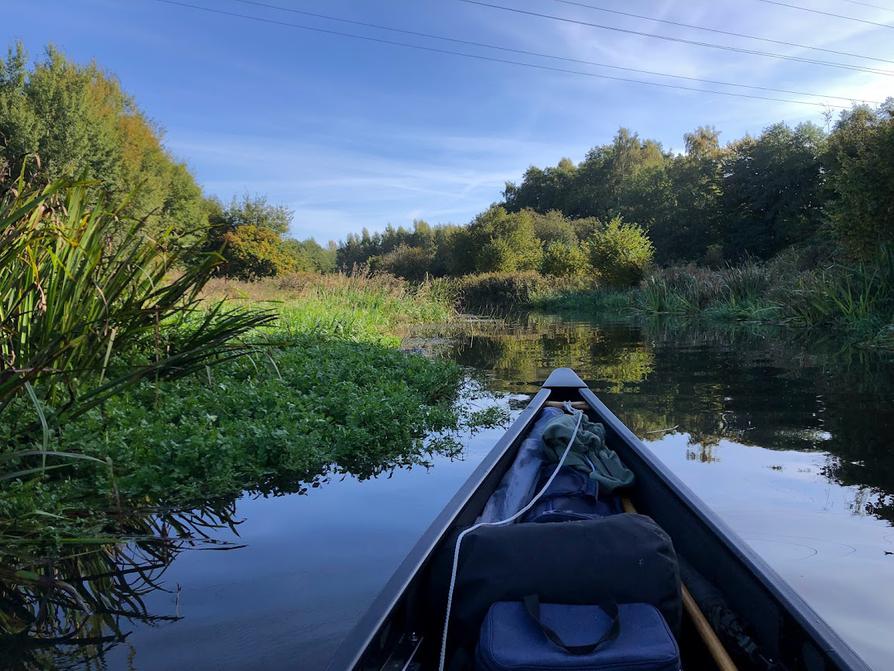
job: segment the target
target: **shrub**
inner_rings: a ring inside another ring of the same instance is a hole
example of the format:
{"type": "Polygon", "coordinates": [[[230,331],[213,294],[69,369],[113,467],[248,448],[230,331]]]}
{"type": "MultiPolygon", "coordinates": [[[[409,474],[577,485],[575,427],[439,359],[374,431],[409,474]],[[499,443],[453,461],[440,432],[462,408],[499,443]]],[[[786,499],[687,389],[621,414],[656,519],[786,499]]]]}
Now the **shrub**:
{"type": "Polygon", "coordinates": [[[371,259],[371,269],[380,270],[408,280],[419,281],[424,280],[433,261],[433,254],[424,248],[409,246],[403,244],[385,255],[371,259]]]}
{"type": "Polygon", "coordinates": [[[614,217],[604,229],[593,234],[589,241],[590,261],[601,281],[608,285],[620,287],[631,286],[641,281],[653,258],[655,248],[640,225],[623,223],[619,217],[614,217]]]}
{"type": "Polygon", "coordinates": [[[558,283],[554,280],[532,271],[511,273],[487,273],[466,276],[456,280],[459,305],[465,310],[477,310],[494,308],[505,309],[530,304],[554,292],[558,283]]]}
{"type": "Polygon", "coordinates": [[[269,228],[252,225],[243,225],[225,234],[223,252],[227,261],[221,265],[221,274],[245,280],[289,273],[298,270],[294,257],[288,254],[278,233],[269,228]]]}
{"type": "Polygon", "coordinates": [[[563,277],[569,277],[582,275],[587,272],[589,266],[587,257],[583,249],[577,244],[570,244],[565,242],[555,241],[546,245],[541,266],[542,274],[563,277]]]}
{"type": "Polygon", "coordinates": [[[494,206],[476,217],[468,229],[470,247],[475,259],[475,269],[479,272],[502,272],[533,271],[540,267],[542,252],[541,244],[536,235],[533,214],[529,211],[509,213],[502,207],[494,206]]]}

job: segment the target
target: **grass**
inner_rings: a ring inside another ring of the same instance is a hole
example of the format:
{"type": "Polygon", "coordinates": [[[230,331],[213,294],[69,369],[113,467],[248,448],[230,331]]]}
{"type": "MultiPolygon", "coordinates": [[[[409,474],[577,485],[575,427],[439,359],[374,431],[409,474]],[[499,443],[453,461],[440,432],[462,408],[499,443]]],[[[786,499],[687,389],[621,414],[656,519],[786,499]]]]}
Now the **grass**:
{"type": "Polygon", "coordinates": [[[555,297],[567,294],[588,285],[587,281],[581,278],[560,278],[542,275],[534,271],[484,273],[454,278],[446,282],[446,288],[460,308],[466,311],[504,313],[517,308],[527,308],[547,302],[555,297]]]}
{"type": "Polygon", "coordinates": [[[596,314],[672,315],[698,318],[716,322],[742,321],[779,324],[794,328],[821,330],[839,334],[852,343],[875,348],[894,348],[894,250],[882,250],[876,259],[859,263],[829,262],[817,268],[802,269],[791,256],[779,258],[767,263],[749,261],[738,265],[712,269],[689,265],[656,269],[636,287],[624,290],[597,288],[559,292],[531,302],[530,306],[541,309],[596,314]]]}
{"type": "Polygon", "coordinates": [[[413,285],[387,274],[358,273],[353,275],[337,274],[330,275],[296,274],[250,282],[216,279],[206,284],[205,295],[210,298],[224,298],[230,303],[272,307],[279,313],[278,328],[290,333],[311,334],[357,341],[375,341],[393,345],[399,343],[399,337],[410,325],[444,323],[454,318],[453,296],[438,281],[413,285]]]}

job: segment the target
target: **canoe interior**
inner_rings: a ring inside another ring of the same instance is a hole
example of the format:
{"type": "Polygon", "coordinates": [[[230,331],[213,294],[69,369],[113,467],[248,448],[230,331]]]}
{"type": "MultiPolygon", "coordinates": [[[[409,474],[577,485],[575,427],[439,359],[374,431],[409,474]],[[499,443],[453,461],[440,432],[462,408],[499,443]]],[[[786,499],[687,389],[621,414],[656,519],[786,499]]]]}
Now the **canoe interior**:
{"type": "MultiPolygon", "coordinates": [[[[729,648],[740,669],[803,669],[809,671],[869,668],[777,575],[739,539],[633,435],[631,431],[568,369],[557,370],[439,515],[394,574],[385,588],[339,649],[329,668],[335,670],[391,671],[436,669],[443,615],[443,596],[429,594],[429,570],[432,558],[450,535],[474,522],[515,457],[516,451],[528,428],[548,401],[585,401],[589,418],[605,425],[608,444],[636,475],[636,485],[629,495],[637,510],[652,517],[671,537],[678,555],[723,595],[728,606],[747,627],[761,654],[755,659],[729,648]]],[[[686,617],[679,642],[685,669],[716,669],[690,622],[686,617]]]]}

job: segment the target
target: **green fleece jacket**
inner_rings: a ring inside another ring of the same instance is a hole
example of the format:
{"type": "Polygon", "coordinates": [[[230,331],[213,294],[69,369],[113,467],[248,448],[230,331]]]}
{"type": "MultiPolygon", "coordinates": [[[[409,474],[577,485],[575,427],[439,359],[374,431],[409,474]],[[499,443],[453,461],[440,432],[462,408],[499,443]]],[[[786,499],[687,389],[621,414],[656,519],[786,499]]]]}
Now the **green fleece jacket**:
{"type": "MultiPolygon", "coordinates": [[[[600,492],[609,494],[619,488],[630,487],[634,480],[634,475],[621,461],[617,454],[605,445],[605,427],[600,423],[591,422],[584,417],[569,453],[563,465],[577,469],[598,481],[600,492]]],[[[566,449],[576,426],[578,416],[566,414],[553,419],[546,427],[543,434],[544,452],[547,463],[556,464],[566,449]]]]}

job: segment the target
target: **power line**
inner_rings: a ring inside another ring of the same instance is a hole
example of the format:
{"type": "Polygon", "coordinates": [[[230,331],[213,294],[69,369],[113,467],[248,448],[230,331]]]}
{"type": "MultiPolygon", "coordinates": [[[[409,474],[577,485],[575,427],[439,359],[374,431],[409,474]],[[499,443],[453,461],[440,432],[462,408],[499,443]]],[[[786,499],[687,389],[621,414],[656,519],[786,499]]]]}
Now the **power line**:
{"type": "Polygon", "coordinates": [[[519,14],[617,32],[685,44],[734,52],[805,63],[887,76],[894,76],[894,72],[862,66],[830,61],[826,61],[791,55],[755,50],[708,42],[704,42],[628,29],[580,20],[495,4],[478,0],[457,0],[462,2],[519,14]]]}
{"type": "Polygon", "coordinates": [[[771,92],[820,98],[836,99],[845,101],[881,104],[880,101],[844,96],[816,93],[715,80],[615,65],[593,61],[486,43],[405,29],[374,23],[349,19],[253,0],[234,0],[240,3],[327,20],[431,39],[543,58],[618,70],[704,83],[771,92]]]}
{"type": "Polygon", "coordinates": [[[686,28],[759,41],[785,46],[793,47],[844,56],[894,64],[894,60],[892,60],[832,49],[796,43],[758,36],[691,24],[618,10],[573,0],[553,0],[559,3],[571,6],[575,6],[601,12],[634,18],[686,28]]]}
{"type": "Polygon", "coordinates": [[[293,23],[195,5],[177,0],[154,0],[155,2],[262,23],[361,40],[388,45],[435,53],[451,55],[483,61],[507,64],[545,71],[556,72],[662,88],[743,98],[805,105],[824,108],[849,109],[848,106],[807,101],[697,88],[614,76],[492,57],[420,45],[293,23]]]}
{"type": "Polygon", "coordinates": [[[841,1],[856,5],[862,6],[879,10],[890,12],[894,12],[894,8],[886,7],[869,3],[863,2],[856,0],[841,0],[841,1]]]}
{"type": "Polygon", "coordinates": [[[760,2],[794,9],[807,12],[842,19],[885,28],[894,29],[894,25],[834,13],[803,6],[790,4],[776,0],[757,0],[760,2]]]}

